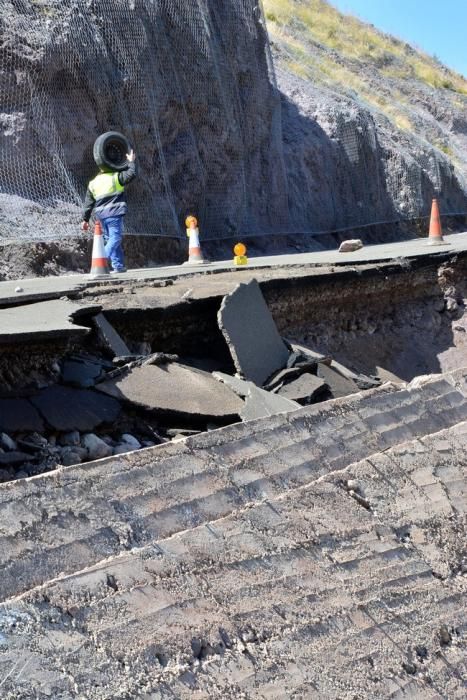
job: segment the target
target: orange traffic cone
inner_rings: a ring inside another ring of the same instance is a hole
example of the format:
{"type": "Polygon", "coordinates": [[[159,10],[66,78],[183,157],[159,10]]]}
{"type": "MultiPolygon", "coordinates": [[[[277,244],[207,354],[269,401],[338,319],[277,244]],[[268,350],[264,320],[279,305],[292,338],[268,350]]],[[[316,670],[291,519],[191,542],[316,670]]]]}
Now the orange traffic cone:
{"type": "Polygon", "coordinates": [[[205,261],[202,254],[200,245],[198,223],[197,219],[193,215],[186,218],[187,235],[189,239],[189,258],[186,264],[203,264],[205,261]]]}
{"type": "Polygon", "coordinates": [[[109,269],[108,260],[105,253],[105,249],[101,221],[96,221],[94,229],[94,234],[92,254],[92,260],[90,276],[94,278],[100,278],[109,275],[109,269]]]}
{"type": "Polygon", "coordinates": [[[443,239],[441,222],[438,202],[436,198],[433,198],[432,203],[428,241],[428,245],[450,245],[443,239]]]}

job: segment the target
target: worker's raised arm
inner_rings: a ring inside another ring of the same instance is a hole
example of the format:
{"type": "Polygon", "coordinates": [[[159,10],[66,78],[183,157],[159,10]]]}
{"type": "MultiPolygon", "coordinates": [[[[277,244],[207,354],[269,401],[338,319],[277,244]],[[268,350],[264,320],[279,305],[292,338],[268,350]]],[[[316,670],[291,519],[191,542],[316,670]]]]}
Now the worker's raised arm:
{"type": "Polygon", "coordinates": [[[118,177],[120,184],[124,186],[130,183],[136,176],[136,164],[135,160],[136,158],[135,154],[132,149],[128,155],[127,153],[128,166],[126,170],[119,172],[118,177]]]}

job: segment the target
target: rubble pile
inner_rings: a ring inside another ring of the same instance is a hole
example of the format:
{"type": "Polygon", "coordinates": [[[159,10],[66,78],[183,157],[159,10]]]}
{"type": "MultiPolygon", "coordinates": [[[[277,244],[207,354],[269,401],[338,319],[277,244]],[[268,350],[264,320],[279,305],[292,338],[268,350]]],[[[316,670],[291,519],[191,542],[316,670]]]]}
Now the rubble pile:
{"type": "Polygon", "coordinates": [[[4,328],[4,336],[14,333],[17,341],[31,342],[38,333],[43,341],[55,343],[58,335],[65,335],[74,348],[51,368],[51,378],[31,373],[24,379],[21,398],[6,391],[0,398],[0,481],[36,475],[63,466],[68,466],[146,448],[231,424],[297,410],[302,406],[380,386],[378,378],[355,374],[338,363],[304,346],[291,343],[281,337],[256,280],[245,283],[240,284],[224,298],[218,313],[218,323],[237,371],[236,375],[206,368],[218,366],[213,358],[195,359],[162,352],[151,353],[151,347],[144,347],[148,354],[135,354],[108,321],[98,305],[82,306],[64,300],[36,304],[40,309],[23,308],[0,310],[12,320],[15,312],[22,325],[27,325],[27,315],[36,312],[44,317],[39,329],[18,337],[18,327],[4,328]],[[76,350],[76,338],[92,339],[91,350],[76,350]]]}

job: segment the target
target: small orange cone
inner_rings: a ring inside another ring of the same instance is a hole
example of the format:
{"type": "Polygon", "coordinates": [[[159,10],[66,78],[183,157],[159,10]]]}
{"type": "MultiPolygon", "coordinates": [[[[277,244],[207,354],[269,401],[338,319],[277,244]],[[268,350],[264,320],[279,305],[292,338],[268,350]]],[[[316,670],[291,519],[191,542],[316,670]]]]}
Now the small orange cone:
{"type": "Polygon", "coordinates": [[[100,278],[109,275],[109,269],[107,256],[106,258],[102,227],[100,221],[95,221],[92,255],[92,260],[90,276],[94,278],[100,278]]]}
{"type": "Polygon", "coordinates": [[[202,254],[200,244],[198,222],[195,216],[188,216],[186,220],[187,234],[189,241],[189,258],[186,264],[203,264],[205,261],[202,254]]]}
{"type": "Polygon", "coordinates": [[[438,202],[436,198],[433,198],[432,203],[430,222],[428,242],[428,245],[449,245],[449,243],[443,240],[441,221],[438,202]]]}

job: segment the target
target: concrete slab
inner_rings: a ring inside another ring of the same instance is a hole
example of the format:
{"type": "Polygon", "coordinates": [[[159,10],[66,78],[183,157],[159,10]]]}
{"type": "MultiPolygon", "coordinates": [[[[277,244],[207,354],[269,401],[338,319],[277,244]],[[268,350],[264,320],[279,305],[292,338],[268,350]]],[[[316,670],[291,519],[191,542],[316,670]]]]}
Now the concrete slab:
{"type": "Polygon", "coordinates": [[[217,380],[227,385],[234,393],[243,398],[247,396],[249,392],[252,385],[255,386],[252,383],[224,373],[217,371],[212,373],[212,376],[217,380]]]}
{"type": "Polygon", "coordinates": [[[36,396],[32,397],[31,401],[40,412],[48,425],[55,430],[66,432],[74,430],[84,431],[91,431],[101,424],[112,424],[119,416],[121,409],[120,404],[115,399],[90,390],[77,389],[61,386],[54,386],[44,390],[36,396]]]}
{"type": "Polygon", "coordinates": [[[286,366],[289,356],[289,351],[279,333],[256,280],[252,280],[246,284],[239,284],[233,292],[224,298],[218,314],[218,324],[227,342],[236,368],[245,378],[260,386],[275,372],[286,366]]]}
{"type": "Polygon", "coordinates": [[[324,380],[312,374],[304,373],[278,390],[277,394],[292,401],[296,401],[302,405],[306,405],[315,401],[328,390],[328,386],[324,380]]]}
{"type": "Polygon", "coordinates": [[[199,422],[222,419],[233,420],[240,415],[243,403],[228,387],[217,381],[208,373],[188,367],[178,363],[171,363],[164,365],[145,365],[130,369],[127,373],[116,378],[99,384],[97,390],[111,396],[156,413],[174,417],[184,417],[199,422]]]}
{"type": "Polygon", "coordinates": [[[10,433],[15,433],[23,431],[28,432],[36,432],[41,433],[44,429],[44,423],[37,409],[26,399],[18,399],[0,399],[0,430],[10,433]]]}
{"type": "Polygon", "coordinates": [[[299,364],[298,366],[292,366],[282,370],[275,374],[271,380],[263,387],[267,390],[272,390],[279,386],[283,383],[287,383],[297,378],[301,375],[307,373],[312,373],[316,370],[317,364],[313,359],[299,364]]]}
{"type": "Polygon", "coordinates": [[[241,417],[244,422],[283,413],[287,413],[299,409],[301,406],[297,403],[281,396],[263,390],[252,384],[247,397],[245,405],[241,412],[241,417]]]}
{"type": "Polygon", "coordinates": [[[94,317],[93,321],[98,331],[99,336],[105,345],[113,352],[116,357],[130,356],[131,352],[124,341],[106,318],[103,313],[99,313],[94,317]]]}
{"type": "Polygon", "coordinates": [[[79,338],[89,333],[89,329],[75,324],[70,320],[73,315],[83,315],[86,308],[65,300],[60,299],[17,307],[0,309],[0,344],[44,340],[52,340],[56,338],[79,338]]]}
{"type": "Polygon", "coordinates": [[[324,364],[320,363],[319,362],[317,371],[318,377],[324,380],[329,387],[334,398],[338,398],[359,392],[359,388],[356,383],[356,382],[343,376],[336,370],[324,364]]]}

